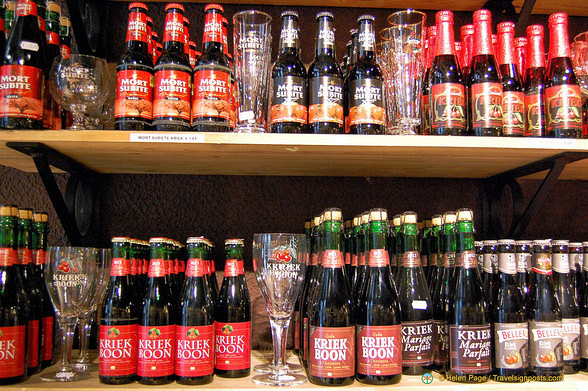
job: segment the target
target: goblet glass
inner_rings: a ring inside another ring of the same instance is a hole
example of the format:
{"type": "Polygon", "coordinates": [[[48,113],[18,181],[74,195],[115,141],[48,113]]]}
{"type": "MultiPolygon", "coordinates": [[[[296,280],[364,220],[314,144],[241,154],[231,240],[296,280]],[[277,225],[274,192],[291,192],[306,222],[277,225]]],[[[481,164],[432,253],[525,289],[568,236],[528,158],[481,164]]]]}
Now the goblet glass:
{"type": "Polygon", "coordinates": [[[265,302],[271,326],[274,355],[270,373],[255,375],[251,380],[257,384],[280,386],[287,386],[301,384],[306,381],[305,376],[290,371],[286,359],[286,351],[287,333],[296,300],[302,287],[308,255],[306,238],[305,234],[267,233],[265,234],[254,234],[253,241],[253,262],[254,270],[259,287],[265,302]]]}
{"type": "Polygon", "coordinates": [[[85,119],[88,113],[95,111],[105,103],[110,90],[110,78],[108,74],[107,64],[105,60],[96,57],[84,55],[72,55],[68,57],[57,57],[53,63],[50,73],[49,82],[50,89],[56,101],[71,113],[73,118],[73,124],[69,129],[74,130],[82,130],[87,129],[85,119]]]}
{"type": "Polygon", "coordinates": [[[50,247],[49,252],[49,258],[44,270],[45,282],[59,321],[62,336],[61,351],[61,359],[58,370],[41,375],[41,379],[47,381],[56,381],[65,382],[82,380],[90,377],[89,373],[76,372],[71,364],[71,354],[73,341],[74,329],[81,309],[89,298],[92,283],[96,278],[97,269],[95,248],[75,247],[50,247]]]}

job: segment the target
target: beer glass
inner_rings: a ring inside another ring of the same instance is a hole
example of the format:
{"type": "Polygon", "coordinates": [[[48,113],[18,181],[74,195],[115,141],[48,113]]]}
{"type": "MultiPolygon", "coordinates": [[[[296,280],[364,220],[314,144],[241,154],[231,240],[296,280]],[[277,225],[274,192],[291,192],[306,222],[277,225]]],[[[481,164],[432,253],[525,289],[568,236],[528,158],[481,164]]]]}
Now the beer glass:
{"type": "Polygon", "coordinates": [[[584,32],[577,35],[572,43],[572,61],[574,69],[574,72],[581,87],[583,96],[583,99],[588,99],[588,32],[584,32]]]}
{"type": "Polygon", "coordinates": [[[392,74],[391,59],[391,47],[390,40],[392,27],[383,28],[379,33],[380,42],[377,46],[376,57],[377,62],[381,69],[384,80],[384,91],[386,112],[387,124],[386,134],[398,134],[398,129],[396,126],[396,110],[394,94],[394,79],[392,74]]]}
{"type": "Polygon", "coordinates": [[[302,234],[275,233],[253,234],[253,264],[257,282],[265,302],[271,326],[274,357],[270,373],[255,375],[251,380],[257,384],[280,386],[287,386],[305,383],[306,378],[289,370],[286,360],[286,351],[287,333],[296,300],[302,288],[308,256],[306,235],[302,234]]]}
{"type": "Polygon", "coordinates": [[[254,133],[266,132],[267,118],[268,95],[271,54],[271,17],[263,12],[250,10],[237,13],[233,17],[234,26],[233,30],[234,48],[234,70],[237,91],[236,102],[236,115],[237,113],[235,132],[254,133]]]}
{"type": "Polygon", "coordinates": [[[424,70],[423,58],[424,38],[423,30],[427,16],[421,12],[408,9],[391,14],[388,19],[391,28],[389,32],[391,74],[394,81],[394,102],[397,115],[397,124],[400,134],[417,134],[421,121],[421,114],[420,110],[422,81],[424,70]]]}

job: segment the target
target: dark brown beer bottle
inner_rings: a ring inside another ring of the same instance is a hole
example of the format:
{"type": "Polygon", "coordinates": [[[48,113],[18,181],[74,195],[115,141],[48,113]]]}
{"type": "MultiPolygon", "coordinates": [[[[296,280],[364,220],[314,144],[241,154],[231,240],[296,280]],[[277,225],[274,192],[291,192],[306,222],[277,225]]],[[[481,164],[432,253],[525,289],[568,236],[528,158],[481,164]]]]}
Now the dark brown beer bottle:
{"type": "Polygon", "coordinates": [[[300,57],[300,46],[298,22],[299,15],[294,11],[286,11],[281,14],[282,26],[280,37],[280,51],[271,71],[272,86],[270,122],[271,122],[271,132],[282,133],[305,133],[308,114],[307,90],[307,74],[305,66],[300,57]]]}
{"type": "Polygon", "coordinates": [[[310,132],[315,134],[324,133],[332,134],[343,133],[344,112],[343,107],[343,79],[342,72],[336,59],[335,48],[335,31],[333,25],[334,15],[329,12],[319,12],[316,17],[318,24],[315,57],[308,70],[309,85],[308,95],[309,99],[309,113],[308,120],[310,132]]]}
{"type": "Polygon", "coordinates": [[[527,123],[526,130],[526,136],[539,137],[545,136],[545,87],[544,83],[545,71],[544,32],[543,25],[531,25],[526,30],[527,34],[528,44],[526,62],[526,68],[524,80],[525,105],[526,119],[527,123]]]}
{"type": "Polygon", "coordinates": [[[494,300],[497,288],[498,281],[497,277],[498,271],[498,257],[497,240],[486,240],[483,242],[484,264],[484,272],[482,280],[483,282],[483,289],[485,294],[487,309],[492,313],[494,300]]]}
{"type": "Polygon", "coordinates": [[[498,62],[502,79],[503,93],[503,134],[506,136],[517,136],[521,137],[525,135],[524,102],[524,96],[521,76],[515,62],[514,39],[515,24],[511,22],[504,22],[497,25],[499,51],[497,55],[498,62]]]}
{"type": "Polygon", "coordinates": [[[581,302],[581,298],[582,290],[581,286],[582,280],[583,252],[583,247],[581,242],[572,242],[569,244],[570,260],[570,278],[571,284],[579,308],[581,302]]]}
{"type": "Polygon", "coordinates": [[[5,20],[6,6],[3,1],[0,8],[0,53],[4,53],[4,51],[6,47],[6,35],[5,20]]]}
{"type": "Polygon", "coordinates": [[[431,134],[440,135],[465,135],[467,126],[465,95],[464,83],[462,75],[456,56],[453,29],[453,13],[449,11],[440,11],[436,13],[437,37],[434,52],[434,57],[430,77],[431,90],[430,107],[431,134]]]}
{"type": "Polygon", "coordinates": [[[367,265],[367,255],[369,251],[368,235],[369,225],[369,218],[370,212],[366,211],[361,214],[359,223],[360,223],[357,241],[357,250],[358,264],[354,279],[354,285],[350,287],[353,301],[355,304],[355,299],[359,298],[359,292],[361,292],[366,281],[365,280],[367,265]]]}
{"type": "Polygon", "coordinates": [[[525,304],[526,302],[529,290],[529,277],[531,269],[532,263],[531,248],[532,242],[527,240],[521,240],[516,242],[517,273],[518,277],[519,286],[521,290],[523,297],[525,304]]]}
{"type": "Polygon", "coordinates": [[[467,81],[470,115],[470,134],[478,136],[502,136],[502,95],[503,91],[498,67],[496,63],[491,37],[491,14],[489,10],[482,9],[474,12],[473,16],[475,29],[474,40],[474,51],[467,81]]]}
{"type": "Polygon", "coordinates": [[[422,115],[422,134],[425,135],[431,134],[430,102],[431,82],[431,71],[435,49],[437,33],[437,26],[431,26],[427,28],[427,49],[425,61],[425,71],[423,79],[423,90],[421,99],[422,115]]]}
{"type": "Polygon", "coordinates": [[[153,70],[152,55],[148,49],[147,6],[142,3],[134,2],[129,5],[129,19],[127,33],[127,47],[117,66],[117,87],[115,103],[115,119],[114,124],[116,130],[143,130],[150,129],[153,115],[153,70]]]}
{"type": "Polygon", "coordinates": [[[568,17],[566,13],[561,12],[550,15],[548,20],[550,33],[549,56],[544,82],[545,86],[546,131],[548,137],[567,138],[582,138],[582,98],[580,88],[575,75],[571,61],[570,48],[568,37],[568,17]]]}
{"type": "Polygon", "coordinates": [[[448,362],[448,329],[447,320],[449,300],[449,282],[455,260],[455,251],[456,239],[455,232],[456,216],[455,212],[446,212],[444,216],[438,215],[434,219],[439,224],[438,220],[440,216],[442,225],[439,234],[438,259],[439,257],[437,276],[435,287],[433,291],[432,300],[434,322],[433,345],[433,361],[430,369],[443,373],[445,372],[448,362]]]}

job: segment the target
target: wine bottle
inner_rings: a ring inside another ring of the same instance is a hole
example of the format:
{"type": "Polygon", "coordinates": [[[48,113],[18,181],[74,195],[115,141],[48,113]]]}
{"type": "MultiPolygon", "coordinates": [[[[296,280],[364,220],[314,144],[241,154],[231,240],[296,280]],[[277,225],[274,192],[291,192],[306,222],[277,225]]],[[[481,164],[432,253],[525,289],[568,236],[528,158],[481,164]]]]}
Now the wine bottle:
{"type": "Polygon", "coordinates": [[[483,247],[483,242],[481,241],[475,241],[474,244],[474,248],[475,246],[477,260],[478,270],[480,274],[482,279],[483,279],[484,264],[483,247]]]}
{"type": "Polygon", "coordinates": [[[426,44],[427,49],[425,59],[425,71],[423,76],[421,104],[422,110],[422,134],[427,135],[431,134],[430,100],[431,86],[431,71],[435,49],[437,33],[437,26],[434,25],[427,28],[427,35],[426,44]]]}
{"type": "Polygon", "coordinates": [[[526,130],[526,136],[539,137],[545,136],[545,87],[544,83],[545,71],[545,56],[543,39],[544,35],[544,29],[542,25],[531,25],[526,28],[528,43],[526,62],[526,68],[524,80],[525,105],[526,119],[527,123],[526,130]]]}
{"type": "Polygon", "coordinates": [[[350,288],[354,287],[357,276],[358,261],[359,255],[359,247],[358,243],[359,239],[358,237],[360,230],[361,215],[355,215],[352,221],[351,236],[350,240],[351,260],[351,265],[350,272],[348,275],[349,284],[350,288]]]}

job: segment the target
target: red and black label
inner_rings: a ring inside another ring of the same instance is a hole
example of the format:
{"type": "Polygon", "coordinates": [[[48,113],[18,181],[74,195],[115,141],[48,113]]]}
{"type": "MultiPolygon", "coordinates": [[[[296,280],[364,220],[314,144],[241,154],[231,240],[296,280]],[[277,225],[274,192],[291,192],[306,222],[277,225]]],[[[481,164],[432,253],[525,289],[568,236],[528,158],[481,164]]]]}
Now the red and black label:
{"type": "Polygon", "coordinates": [[[431,100],[430,104],[431,126],[434,134],[437,129],[444,128],[454,128],[464,130],[466,129],[466,110],[464,85],[456,83],[444,83],[431,85],[431,100]]]}
{"type": "Polygon", "coordinates": [[[402,322],[402,365],[406,367],[429,365],[432,357],[433,327],[433,320],[427,321],[402,322]]]}
{"type": "Polygon", "coordinates": [[[138,12],[136,11],[129,14],[128,26],[126,40],[127,42],[132,41],[140,41],[148,44],[148,34],[147,15],[143,12],[138,12]]]}
{"type": "Polygon", "coordinates": [[[153,76],[150,72],[139,70],[123,70],[117,72],[117,95],[115,101],[115,118],[126,117],[139,117],[147,120],[151,120],[153,115],[153,107],[152,103],[153,97],[153,88],[154,80],[153,76]]]}
{"type": "Polygon", "coordinates": [[[309,373],[313,376],[329,378],[341,378],[354,376],[355,372],[355,331],[353,326],[345,327],[324,327],[310,326],[309,339],[310,348],[309,357],[309,373]]]}
{"type": "Polygon", "coordinates": [[[461,325],[457,326],[453,325],[449,325],[449,349],[450,367],[451,371],[463,374],[487,374],[492,370],[491,359],[491,329],[489,324],[485,325],[477,325],[469,326],[461,325]]]}
{"type": "Polygon", "coordinates": [[[190,114],[191,86],[191,74],[188,68],[180,70],[159,70],[155,72],[155,87],[153,105],[153,119],[164,118],[173,118],[178,121],[189,122],[191,118],[190,114]]]}
{"type": "Polygon", "coordinates": [[[42,102],[44,77],[42,70],[35,67],[23,65],[4,65],[0,67],[0,117],[9,117],[26,118],[36,120],[42,120],[43,116],[43,100],[42,102]]]}
{"type": "Polygon", "coordinates": [[[271,123],[289,122],[293,122],[302,124],[306,124],[308,115],[307,100],[307,90],[304,78],[296,76],[278,76],[273,79],[273,91],[271,111],[271,123]]]}
{"type": "Polygon", "coordinates": [[[28,326],[21,325],[23,326],[0,327],[0,378],[9,378],[23,375],[25,372],[26,327],[28,326]]]}
{"type": "Polygon", "coordinates": [[[356,325],[356,343],[357,373],[372,376],[386,376],[398,374],[402,372],[402,354],[401,325],[377,326],[364,326],[356,325]]]}
{"type": "Polygon", "coordinates": [[[524,101],[525,97],[523,92],[505,91],[503,94],[503,135],[520,136],[524,136],[525,132],[525,110],[524,101]]]}
{"type": "Polygon", "coordinates": [[[176,339],[177,343],[176,356],[175,372],[177,376],[192,377],[209,375],[214,372],[214,325],[208,325],[206,326],[176,326],[176,339]]]}
{"type": "Polygon", "coordinates": [[[138,333],[138,324],[133,325],[115,326],[100,325],[99,356],[99,374],[102,376],[125,376],[137,374],[138,333]]]}
{"type": "Polygon", "coordinates": [[[216,361],[215,368],[222,370],[234,370],[250,368],[251,354],[251,321],[246,322],[235,322],[231,323],[215,322],[215,347],[216,361]]]}
{"type": "Polygon", "coordinates": [[[20,0],[17,2],[16,9],[16,16],[26,16],[31,15],[38,16],[37,5],[35,1],[33,0],[20,0]]]}
{"type": "Polygon", "coordinates": [[[563,129],[574,129],[581,133],[582,127],[582,103],[580,87],[577,85],[560,85],[547,88],[545,93],[546,101],[546,130],[550,134],[556,130],[563,129]]]}
{"type": "Polygon", "coordinates": [[[185,271],[186,277],[202,277],[209,273],[208,272],[209,265],[207,265],[207,261],[201,259],[195,258],[188,259],[187,267],[185,271]]]}
{"type": "Polygon", "coordinates": [[[113,258],[112,260],[112,264],[110,274],[112,276],[124,276],[129,274],[130,272],[130,261],[124,258],[113,258]]]}
{"type": "Polygon", "coordinates": [[[5,248],[0,248],[0,266],[7,267],[7,266],[11,266],[17,263],[18,263],[18,255],[17,250],[16,250],[12,248],[3,247],[5,248]]]}
{"type": "Polygon", "coordinates": [[[539,137],[543,136],[543,133],[545,125],[545,107],[543,98],[541,94],[530,94],[525,96],[524,100],[525,104],[526,120],[527,125],[525,134],[526,136],[539,137]]]}
{"type": "Polygon", "coordinates": [[[223,38],[222,14],[217,12],[210,12],[206,14],[205,21],[204,31],[203,36],[203,43],[214,42],[223,43],[223,38]]]}
{"type": "Polygon", "coordinates": [[[369,124],[384,125],[386,120],[385,115],[385,109],[383,106],[383,97],[384,95],[383,84],[381,80],[369,78],[363,78],[359,80],[352,80],[349,89],[349,117],[350,125],[369,124]]]}
{"type": "Polygon", "coordinates": [[[502,100],[503,89],[500,83],[485,82],[471,85],[471,109],[473,124],[473,128],[497,128],[502,127],[502,119],[503,115],[502,100]]]}
{"type": "Polygon", "coordinates": [[[54,335],[54,317],[52,316],[42,317],[42,337],[41,356],[41,360],[44,361],[52,360],[53,356],[53,349],[54,343],[53,339],[54,335]]]}
{"type": "Polygon", "coordinates": [[[344,117],[343,106],[343,82],[341,78],[329,76],[312,77],[309,82],[309,123],[326,122],[333,122],[342,125],[344,117]]]}
{"type": "Polygon", "coordinates": [[[202,117],[214,117],[228,120],[230,115],[230,98],[231,90],[229,69],[196,69],[194,73],[194,79],[192,105],[192,117],[195,122],[202,117]]]}
{"type": "Polygon", "coordinates": [[[28,337],[27,350],[28,350],[27,367],[30,368],[37,367],[39,364],[39,358],[40,326],[40,319],[34,320],[29,320],[28,325],[28,337]]]}
{"type": "Polygon", "coordinates": [[[166,263],[167,262],[162,259],[151,259],[149,262],[148,277],[165,277],[167,274],[167,270],[166,263]]]}
{"type": "Polygon", "coordinates": [[[138,376],[147,377],[160,377],[174,374],[175,368],[175,356],[176,344],[175,325],[170,325],[166,326],[138,326],[138,349],[137,372],[138,376]]]}
{"type": "Polygon", "coordinates": [[[178,12],[170,12],[172,13],[167,13],[166,18],[164,34],[164,38],[163,42],[174,41],[184,43],[184,34],[183,15],[178,12]]]}

